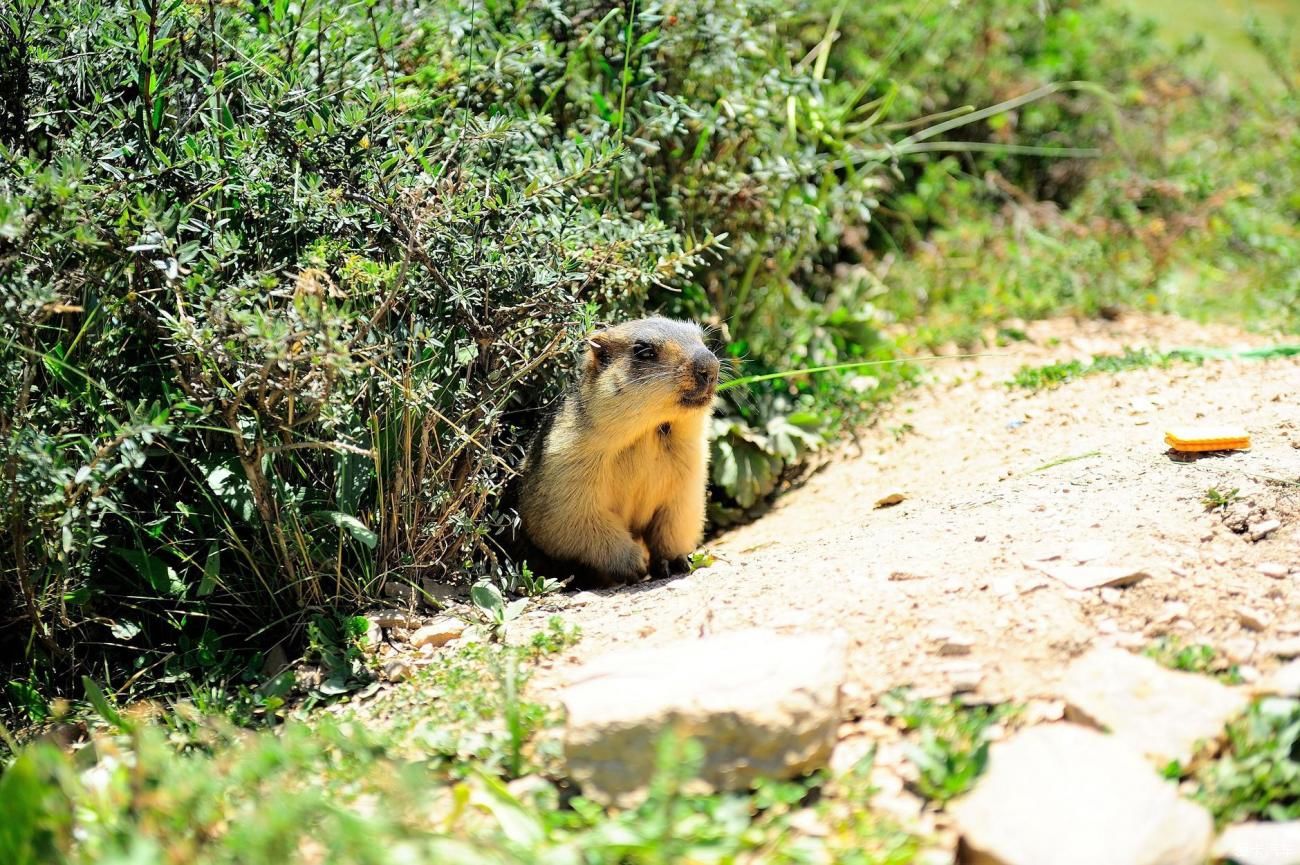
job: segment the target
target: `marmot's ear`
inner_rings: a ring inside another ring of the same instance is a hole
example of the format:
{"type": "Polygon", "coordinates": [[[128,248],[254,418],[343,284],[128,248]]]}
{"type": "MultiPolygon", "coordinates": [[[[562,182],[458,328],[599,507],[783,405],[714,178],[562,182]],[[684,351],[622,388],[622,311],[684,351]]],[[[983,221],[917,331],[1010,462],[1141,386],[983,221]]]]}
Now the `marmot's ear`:
{"type": "Polygon", "coordinates": [[[602,368],[608,364],[611,358],[611,341],[605,333],[597,333],[588,337],[587,341],[591,360],[597,368],[602,368]]]}

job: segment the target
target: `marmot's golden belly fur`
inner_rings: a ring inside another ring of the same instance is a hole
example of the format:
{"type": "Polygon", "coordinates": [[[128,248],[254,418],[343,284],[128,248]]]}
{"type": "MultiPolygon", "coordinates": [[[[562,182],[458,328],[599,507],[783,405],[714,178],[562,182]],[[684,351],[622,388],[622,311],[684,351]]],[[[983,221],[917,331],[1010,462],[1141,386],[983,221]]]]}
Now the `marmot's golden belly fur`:
{"type": "Polygon", "coordinates": [[[548,556],[574,565],[608,582],[632,582],[652,571],[664,573],[687,568],[686,558],[699,544],[703,535],[708,457],[707,425],[715,394],[719,363],[705,345],[698,325],[654,317],[627,323],[593,335],[581,380],[565,400],[550,427],[539,434],[526,463],[519,505],[523,528],[531,543],[548,556]]]}

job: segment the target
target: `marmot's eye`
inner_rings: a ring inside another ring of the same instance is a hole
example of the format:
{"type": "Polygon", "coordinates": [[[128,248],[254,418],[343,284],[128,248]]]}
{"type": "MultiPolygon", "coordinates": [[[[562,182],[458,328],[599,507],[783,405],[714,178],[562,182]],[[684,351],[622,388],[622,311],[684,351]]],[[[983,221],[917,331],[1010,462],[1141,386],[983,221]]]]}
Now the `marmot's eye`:
{"type": "Polygon", "coordinates": [[[633,354],[636,359],[646,361],[654,361],[657,357],[657,350],[654,345],[649,343],[639,341],[633,344],[633,354]]]}

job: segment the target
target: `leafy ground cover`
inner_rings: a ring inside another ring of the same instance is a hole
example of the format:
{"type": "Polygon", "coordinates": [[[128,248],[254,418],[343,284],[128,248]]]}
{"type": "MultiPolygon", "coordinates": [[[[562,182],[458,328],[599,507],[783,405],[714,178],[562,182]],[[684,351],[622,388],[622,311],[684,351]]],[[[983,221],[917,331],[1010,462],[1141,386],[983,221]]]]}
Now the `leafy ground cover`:
{"type": "MultiPolygon", "coordinates": [[[[343,712],[300,714],[291,675],[267,676],[276,651],[319,665],[351,692],[372,677],[355,608],[426,576],[482,581],[476,601],[498,632],[516,611],[509,597],[547,588],[492,547],[501,491],[526,435],[568,378],[584,328],[652,308],[710,323],[736,375],[765,377],[729,391],[714,430],[714,522],[739,521],[780,489],[809,455],[913,378],[909,366],[837,368],[955,344],[972,348],[1024,338],[1020,320],[1060,312],[1113,318],[1135,308],[1241,319],[1260,329],[1300,330],[1300,135],[1291,48],[1261,29],[1254,38],[1281,90],[1224,89],[1157,42],[1150,27],[1099,3],[846,4],[704,3],[477,4],[42,0],[0,10],[0,281],[0,371],[15,386],[0,391],[0,666],[5,718],[73,746],[6,740],[0,860],[22,862],[739,861],[913,862],[927,840],[866,808],[869,766],[720,797],[690,794],[691,745],[665,742],[659,783],[644,806],[620,814],[582,800],[554,771],[549,711],[517,696],[531,665],[573,638],[557,630],[523,651],[476,643],[420,674],[382,726],[343,712]]],[[[1295,706],[1263,701],[1231,728],[1224,758],[1178,772],[1220,819],[1295,817],[1295,706]]],[[[970,787],[1008,710],[900,701],[895,715],[911,734],[924,797],[939,804],[970,787]]],[[[1141,357],[1023,371],[1025,387],[1041,388],[1092,372],[1189,358],[1141,357]]],[[[1158,646],[1156,656],[1181,669],[1233,675],[1197,647],[1158,646]]]]}

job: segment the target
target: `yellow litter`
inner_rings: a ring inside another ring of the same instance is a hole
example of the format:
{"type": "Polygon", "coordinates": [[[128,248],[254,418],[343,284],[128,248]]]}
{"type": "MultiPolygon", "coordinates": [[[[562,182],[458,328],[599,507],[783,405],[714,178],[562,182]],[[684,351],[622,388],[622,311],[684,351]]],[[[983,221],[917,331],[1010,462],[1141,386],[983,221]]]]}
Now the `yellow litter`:
{"type": "Polygon", "coordinates": [[[1168,430],[1165,434],[1165,442],[1177,451],[1192,452],[1227,450],[1242,450],[1250,448],[1250,435],[1243,427],[1217,426],[1215,427],[1176,427],[1168,430]]]}

